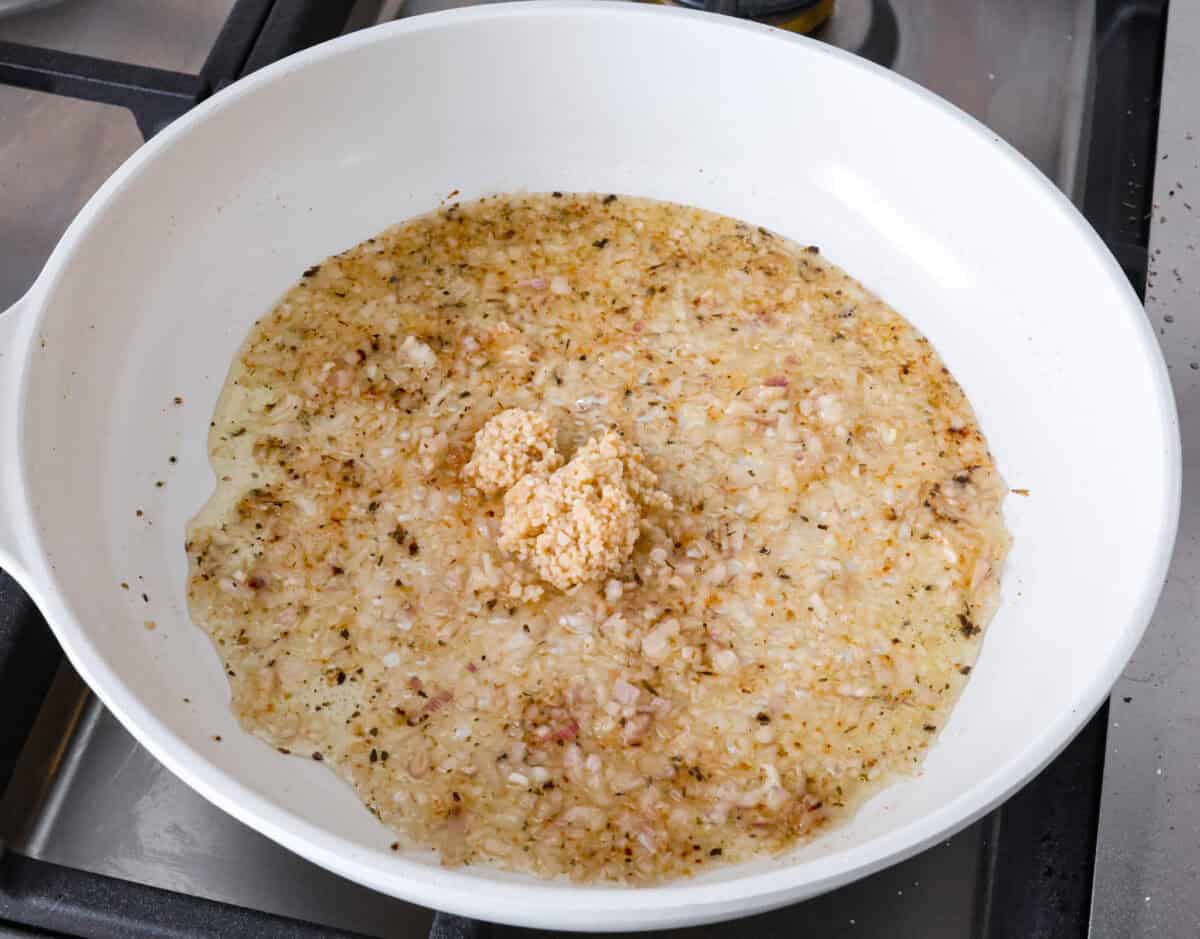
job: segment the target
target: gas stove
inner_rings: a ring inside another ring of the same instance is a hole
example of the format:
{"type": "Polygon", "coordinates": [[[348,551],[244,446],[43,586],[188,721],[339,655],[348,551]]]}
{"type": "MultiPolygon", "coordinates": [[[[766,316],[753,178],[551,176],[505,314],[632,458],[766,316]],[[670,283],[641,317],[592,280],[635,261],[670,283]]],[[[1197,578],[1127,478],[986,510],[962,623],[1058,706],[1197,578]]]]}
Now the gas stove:
{"type": "MultiPolygon", "coordinates": [[[[466,922],[379,895],[314,867],[232,820],[176,780],[133,740],[75,676],[29,599],[0,571],[0,788],[0,935],[154,936],[331,936],[520,935],[534,931],[466,922]]],[[[861,54],[928,87],[980,119],[1021,151],[1080,205],[1141,291],[1147,282],[1164,37],[1167,30],[1167,0],[678,0],[681,4],[761,19],[861,54]]],[[[351,30],[466,3],[456,0],[67,0],[0,20],[0,309],[15,299],[31,282],[67,223],[101,182],[141,141],[229,82],[298,49],[351,30]]],[[[682,937],[739,935],[1059,937],[1130,934],[1093,917],[1094,884],[1115,880],[1102,864],[1113,836],[1102,824],[1102,795],[1126,781],[1105,779],[1104,752],[1119,735],[1123,698],[1101,712],[1055,762],[1005,806],[921,855],[826,896],[747,920],[672,932],[682,937]]],[[[1095,907],[1116,907],[1120,891],[1105,888],[1095,907]]]]}

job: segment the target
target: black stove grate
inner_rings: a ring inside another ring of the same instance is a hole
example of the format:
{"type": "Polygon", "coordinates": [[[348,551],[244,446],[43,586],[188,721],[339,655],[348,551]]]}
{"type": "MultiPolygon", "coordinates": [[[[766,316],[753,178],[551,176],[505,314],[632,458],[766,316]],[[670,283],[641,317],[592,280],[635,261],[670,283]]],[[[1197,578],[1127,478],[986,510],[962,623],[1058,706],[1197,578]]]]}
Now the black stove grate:
{"type": "Polygon", "coordinates": [[[44,92],[125,107],[132,112],[143,135],[148,138],[207,97],[236,80],[291,53],[341,34],[355,5],[354,0],[237,0],[226,20],[200,73],[195,75],[7,42],[0,42],[0,83],[44,92]]]}
{"type": "MultiPolygon", "coordinates": [[[[1087,936],[1107,719],[1107,706],[1040,776],[984,821],[984,888],[976,898],[974,935],[988,939],[1057,939],[1087,936]]],[[[0,42],[0,83],[129,108],[146,138],[222,87],[282,57],[342,33],[355,7],[353,0],[237,0],[199,73],[195,75],[0,42]]],[[[1097,0],[1097,51],[1095,93],[1084,212],[1105,239],[1139,292],[1145,291],[1162,55],[1168,0],[1097,0]]],[[[56,865],[3,850],[0,843],[0,936],[76,936],[189,939],[212,936],[347,937],[350,933],[56,865]]],[[[63,655],[34,605],[4,572],[0,573],[0,741],[0,792],[6,787],[63,655]]],[[[746,934],[783,939],[803,931],[822,934],[821,917],[804,904],[740,921],[655,934],[690,939],[746,934]]],[[[438,913],[431,934],[442,939],[545,937],[549,933],[494,926],[438,913]]]]}

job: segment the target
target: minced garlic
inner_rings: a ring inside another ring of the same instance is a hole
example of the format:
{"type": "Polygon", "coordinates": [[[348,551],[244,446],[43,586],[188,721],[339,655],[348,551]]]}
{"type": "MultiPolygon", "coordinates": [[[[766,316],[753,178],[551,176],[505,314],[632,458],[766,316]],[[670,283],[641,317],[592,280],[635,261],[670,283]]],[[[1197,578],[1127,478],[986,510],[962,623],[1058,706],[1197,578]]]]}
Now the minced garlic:
{"type": "Polygon", "coordinates": [[[545,417],[536,412],[512,407],[491,418],[475,435],[473,456],[463,469],[463,477],[486,494],[493,494],[510,488],[526,473],[548,473],[562,464],[562,457],[555,448],[555,432],[545,417]]]}
{"type": "Polygon", "coordinates": [[[659,505],[669,505],[669,499],[655,491],[655,475],[642,464],[640,453],[625,444],[615,432],[610,431],[585,443],[568,464],[548,476],[525,475],[506,493],[499,545],[503,549],[532,564],[540,576],[562,590],[618,571],[630,556],[637,538],[640,515],[637,497],[651,499],[659,505]]]}

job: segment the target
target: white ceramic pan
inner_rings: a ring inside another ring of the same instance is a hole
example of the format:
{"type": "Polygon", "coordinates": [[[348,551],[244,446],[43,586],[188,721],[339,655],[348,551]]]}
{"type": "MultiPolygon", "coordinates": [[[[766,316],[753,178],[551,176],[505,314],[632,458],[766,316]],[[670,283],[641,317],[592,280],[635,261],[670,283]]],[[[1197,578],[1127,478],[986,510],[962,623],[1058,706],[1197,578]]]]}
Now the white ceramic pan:
{"type": "Polygon", "coordinates": [[[375,889],[426,905],[493,920],[560,928],[625,929],[696,923],[760,911],[820,893],[914,853],[994,807],[1055,755],[1100,704],[1142,634],[1164,577],[1179,506],[1179,443],[1171,393],[1155,339],[1122,273],[1083,219],[1046,179],[987,130],[905,80],[820,44],[722,17],[623,4],[492,5],[414,19],[349,36],[295,56],[234,85],[159,134],[116,173],[75,220],[28,296],[0,317],[0,561],[35,598],[79,672],[155,757],[224,810],[309,859],[375,889]],[[211,491],[205,432],[226,369],[249,327],[308,266],[460,191],[463,199],[506,190],[612,191],[669,199],[729,214],[812,243],[906,314],[929,337],[967,391],[1009,484],[1030,491],[1005,505],[1014,540],[1003,599],[966,692],[919,776],[874,798],[849,825],[785,857],[652,889],[579,888],[473,868],[442,869],[430,855],[388,850],[392,838],[325,767],[282,755],[236,729],[217,657],[185,613],[183,525],[211,491]]]}

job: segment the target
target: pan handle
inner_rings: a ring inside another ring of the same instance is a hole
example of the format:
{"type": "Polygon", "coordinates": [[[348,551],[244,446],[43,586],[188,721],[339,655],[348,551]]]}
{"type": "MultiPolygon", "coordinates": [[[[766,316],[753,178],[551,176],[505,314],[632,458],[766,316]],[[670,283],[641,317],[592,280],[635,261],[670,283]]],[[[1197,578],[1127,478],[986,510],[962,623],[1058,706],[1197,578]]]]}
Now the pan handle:
{"type": "Polygon", "coordinates": [[[35,287],[31,289],[12,306],[0,314],[0,567],[20,582],[23,556],[20,526],[23,515],[23,492],[18,463],[18,399],[19,381],[36,304],[34,299],[35,287]]]}

